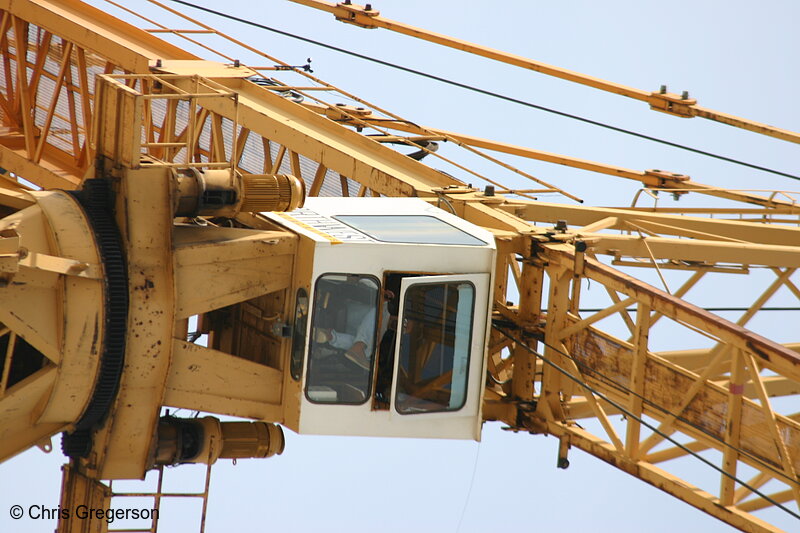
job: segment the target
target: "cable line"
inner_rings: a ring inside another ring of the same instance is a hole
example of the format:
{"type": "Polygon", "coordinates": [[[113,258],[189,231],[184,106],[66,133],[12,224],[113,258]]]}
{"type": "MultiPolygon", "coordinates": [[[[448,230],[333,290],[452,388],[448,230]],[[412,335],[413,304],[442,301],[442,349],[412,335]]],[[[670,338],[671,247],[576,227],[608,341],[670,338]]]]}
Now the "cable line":
{"type": "Polygon", "coordinates": [[[684,417],[683,414],[678,415],[631,389],[609,377],[605,374],[596,370],[573,356],[541,340],[544,345],[562,355],[573,361],[581,370],[589,372],[596,376],[607,385],[614,388],[618,391],[635,396],[653,408],[683,423],[717,442],[722,446],[732,449],[741,455],[747,457],[763,466],[764,468],[785,479],[789,482],[793,481],[786,473],[776,468],[761,458],[742,448],[727,443],[722,439],[705,428],[684,417]]]}
{"type": "Polygon", "coordinates": [[[790,509],[735,475],[731,474],[681,443],[645,420],[641,417],[637,416],[620,404],[594,388],[530,347],[521,340],[500,328],[494,327],[507,337],[578,385],[601,399],[628,417],[630,417],[682,450],[733,481],[795,518],[800,519],[800,515],[790,509]]]}
{"type": "MultiPolygon", "coordinates": [[[[703,309],[710,312],[737,312],[739,311],[744,312],[751,309],[747,307],[701,307],[703,309]]],[[[800,311],[800,307],[786,307],[766,306],[758,309],[759,312],[764,311],[800,311]]],[[[605,308],[580,308],[578,312],[591,312],[596,313],[605,310],[605,308]]],[[[627,312],[637,312],[637,307],[631,307],[624,309],[627,312]]]]}
{"type": "Polygon", "coordinates": [[[193,4],[184,0],[169,0],[174,2],[231,20],[281,35],[388,67],[495,98],[589,124],[646,140],[724,161],[757,170],[789,178],[800,181],[800,176],[739,160],[637,132],[543,106],[463,83],[379,59],[282,30],[264,25],[208,8],[193,4]]]}
{"type": "MultiPolygon", "coordinates": [[[[606,384],[621,392],[630,394],[637,397],[655,409],[682,422],[721,444],[723,446],[734,450],[741,455],[748,457],[776,475],[784,478],[789,482],[794,481],[782,471],[777,469],[759,457],[742,448],[734,446],[726,442],[703,427],[696,424],[681,414],[676,414],[633,390],[580,361],[570,354],[559,349],[544,341],[540,340],[545,346],[573,361],[582,370],[590,372],[606,384]]],[[[503,321],[493,320],[493,325],[499,332],[523,346],[528,350],[532,350],[527,344],[521,343],[501,328],[515,326],[514,324],[503,321]]],[[[496,380],[490,373],[490,375],[497,384],[504,384],[496,380]]]]}

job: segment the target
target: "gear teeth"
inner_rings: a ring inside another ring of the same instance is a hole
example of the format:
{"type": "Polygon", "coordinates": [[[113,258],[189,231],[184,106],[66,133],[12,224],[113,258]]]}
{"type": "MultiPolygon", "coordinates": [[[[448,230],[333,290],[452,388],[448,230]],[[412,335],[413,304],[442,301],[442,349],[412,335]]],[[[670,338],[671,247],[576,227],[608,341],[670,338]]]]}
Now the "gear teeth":
{"type": "Polygon", "coordinates": [[[120,232],[113,215],[113,195],[109,180],[103,179],[85,180],[83,190],[71,192],[85,212],[97,240],[105,275],[105,331],[99,376],[89,404],[72,433],[63,433],[62,450],[67,457],[87,457],[92,449],[92,432],[104,422],[117,395],[124,365],[128,308],[128,279],[120,232]]]}

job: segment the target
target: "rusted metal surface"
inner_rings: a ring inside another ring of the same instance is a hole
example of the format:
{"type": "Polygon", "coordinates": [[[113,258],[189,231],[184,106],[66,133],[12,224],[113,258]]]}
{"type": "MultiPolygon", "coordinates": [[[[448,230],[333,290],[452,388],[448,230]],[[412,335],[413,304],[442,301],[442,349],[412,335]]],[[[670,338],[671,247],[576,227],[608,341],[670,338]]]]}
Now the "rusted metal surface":
{"type": "MultiPolygon", "coordinates": [[[[747,322],[775,292],[764,291],[737,324],[688,302],[685,294],[711,272],[748,273],[753,265],[765,266],[776,275],[775,286],[800,299],[794,276],[799,230],[778,224],[712,220],[623,209],[584,208],[525,201],[477,189],[378,142],[453,139],[471,149],[483,148],[571,165],[678,191],[693,190],[765,207],[747,214],[770,222],[771,210],[797,213],[795,203],[703,185],[671,173],[630,171],[419,127],[374,106],[299,105],[280,92],[307,93],[304,84],[262,87],[244,78],[262,70],[203,61],[94,10],[79,11],[80,2],[5,2],[0,44],[9,69],[0,68],[0,164],[43,188],[77,188],[87,176],[112,174],[117,188],[117,216],[128,246],[126,254],[131,268],[132,321],[128,330],[133,353],[111,421],[99,436],[97,463],[82,465],[87,476],[142,477],[162,403],[296,424],[300,386],[286,375],[287,341],[260,331],[290,309],[291,289],[310,288],[309,250],[255,215],[240,215],[225,228],[205,227],[215,221],[172,220],[172,167],[234,168],[246,174],[293,173],[313,196],[416,196],[493,231],[498,249],[493,292],[495,329],[488,342],[484,419],[502,421],[514,429],[552,434],[744,531],[777,531],[750,512],[774,503],[728,481],[743,464],[783,485],[774,502],[797,501],[800,435],[797,421],[774,409],[767,396],[795,396],[800,388],[800,357],[796,351],[748,330],[747,322]],[[720,450],[721,481],[714,487],[692,487],[671,471],[673,461],[698,450],[720,450]],[[693,356],[658,356],[650,334],[659,319],[709,339],[713,347],[687,345],[693,356]],[[601,257],[659,271],[670,268],[692,270],[690,279],[671,295],[600,261],[601,257]],[[608,306],[598,312],[581,311],[581,298],[590,283],[608,293],[608,306]],[[186,342],[187,318],[206,313],[197,329],[211,334],[211,349],[186,342]],[[653,450],[672,434],[693,439],[689,446],[653,450]],[[578,416],[599,420],[598,436],[575,426],[578,416]],[[604,318],[617,318],[622,326],[613,332],[605,328],[604,318]],[[644,426],[640,414],[657,421],[658,432],[644,426]],[[47,102],[44,112],[34,113],[34,101],[47,102]],[[375,127],[376,139],[363,134],[360,129],[375,127]],[[63,87],[56,99],[48,88],[63,87]],[[98,153],[107,159],[93,168],[98,153]],[[62,37],[63,49],[50,49],[62,37]],[[91,89],[100,80],[99,98],[91,89]]],[[[50,415],[38,402],[55,383],[63,352],[55,340],[46,338],[38,344],[49,362],[22,387],[7,386],[11,371],[3,368],[0,405],[50,415]]],[[[30,294],[19,298],[6,291],[0,309],[21,303],[41,311],[24,322],[5,313],[0,338],[25,337],[32,341],[45,321],[66,316],[67,327],[78,327],[73,307],[56,316],[57,305],[30,294]]],[[[74,416],[52,417],[37,427],[18,417],[9,422],[19,431],[12,453],[70,425],[74,416]]],[[[12,216],[37,199],[15,184],[0,196],[0,216],[12,216]]],[[[640,91],[641,99],[680,115],[698,112],[694,101],[640,91]]],[[[0,249],[0,274],[31,267],[17,260],[20,243],[10,233],[0,249]]],[[[68,277],[75,257],[61,257],[35,273],[39,277],[68,277]]],[[[367,25],[380,20],[378,15],[336,5],[339,15],[367,25]]],[[[97,283],[96,260],[87,258],[87,274],[74,283],[97,283]]],[[[351,96],[327,84],[324,93],[351,96]]],[[[203,25],[208,35],[227,37],[203,25]]]]}

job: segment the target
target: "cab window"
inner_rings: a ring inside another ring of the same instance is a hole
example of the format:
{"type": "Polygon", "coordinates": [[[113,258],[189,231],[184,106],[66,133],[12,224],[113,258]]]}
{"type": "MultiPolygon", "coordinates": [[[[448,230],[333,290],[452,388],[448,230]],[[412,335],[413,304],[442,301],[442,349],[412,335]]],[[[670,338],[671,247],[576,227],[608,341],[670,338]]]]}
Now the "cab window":
{"type": "Polygon", "coordinates": [[[308,311],[308,294],[305,289],[301,288],[297,291],[295,306],[295,316],[292,335],[291,360],[290,367],[291,375],[294,380],[299,380],[301,376],[302,370],[303,358],[305,347],[308,311]]]}
{"type": "Polygon", "coordinates": [[[374,276],[346,274],[326,274],[319,277],[315,286],[306,392],[307,399],[316,403],[361,404],[370,397],[370,387],[375,350],[378,315],[379,282],[374,276]]]}
{"type": "Polygon", "coordinates": [[[435,244],[452,245],[485,246],[487,243],[452,225],[434,216],[419,215],[341,215],[334,218],[373,238],[382,242],[417,244],[435,244]]]}
{"type": "Polygon", "coordinates": [[[403,304],[395,408],[401,414],[457,410],[464,406],[466,397],[469,357],[471,342],[475,288],[470,282],[450,282],[412,285],[406,290],[403,304]]]}

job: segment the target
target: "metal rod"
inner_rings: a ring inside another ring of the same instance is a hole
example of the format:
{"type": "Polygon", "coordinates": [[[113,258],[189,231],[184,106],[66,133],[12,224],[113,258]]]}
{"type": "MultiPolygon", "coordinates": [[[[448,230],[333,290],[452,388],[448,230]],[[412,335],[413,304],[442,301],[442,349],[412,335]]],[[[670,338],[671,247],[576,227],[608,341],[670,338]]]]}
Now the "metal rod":
{"type": "Polygon", "coordinates": [[[201,516],[200,533],[204,533],[208,502],[208,497],[210,482],[211,472],[213,461],[214,446],[215,442],[213,436],[212,436],[209,443],[208,462],[206,472],[205,484],[203,496],[203,503],[201,516]]]}
{"type": "Polygon", "coordinates": [[[17,335],[12,332],[9,336],[6,352],[2,376],[0,379],[0,396],[4,395],[7,387],[12,359],[13,354],[15,347],[17,335]]]}

